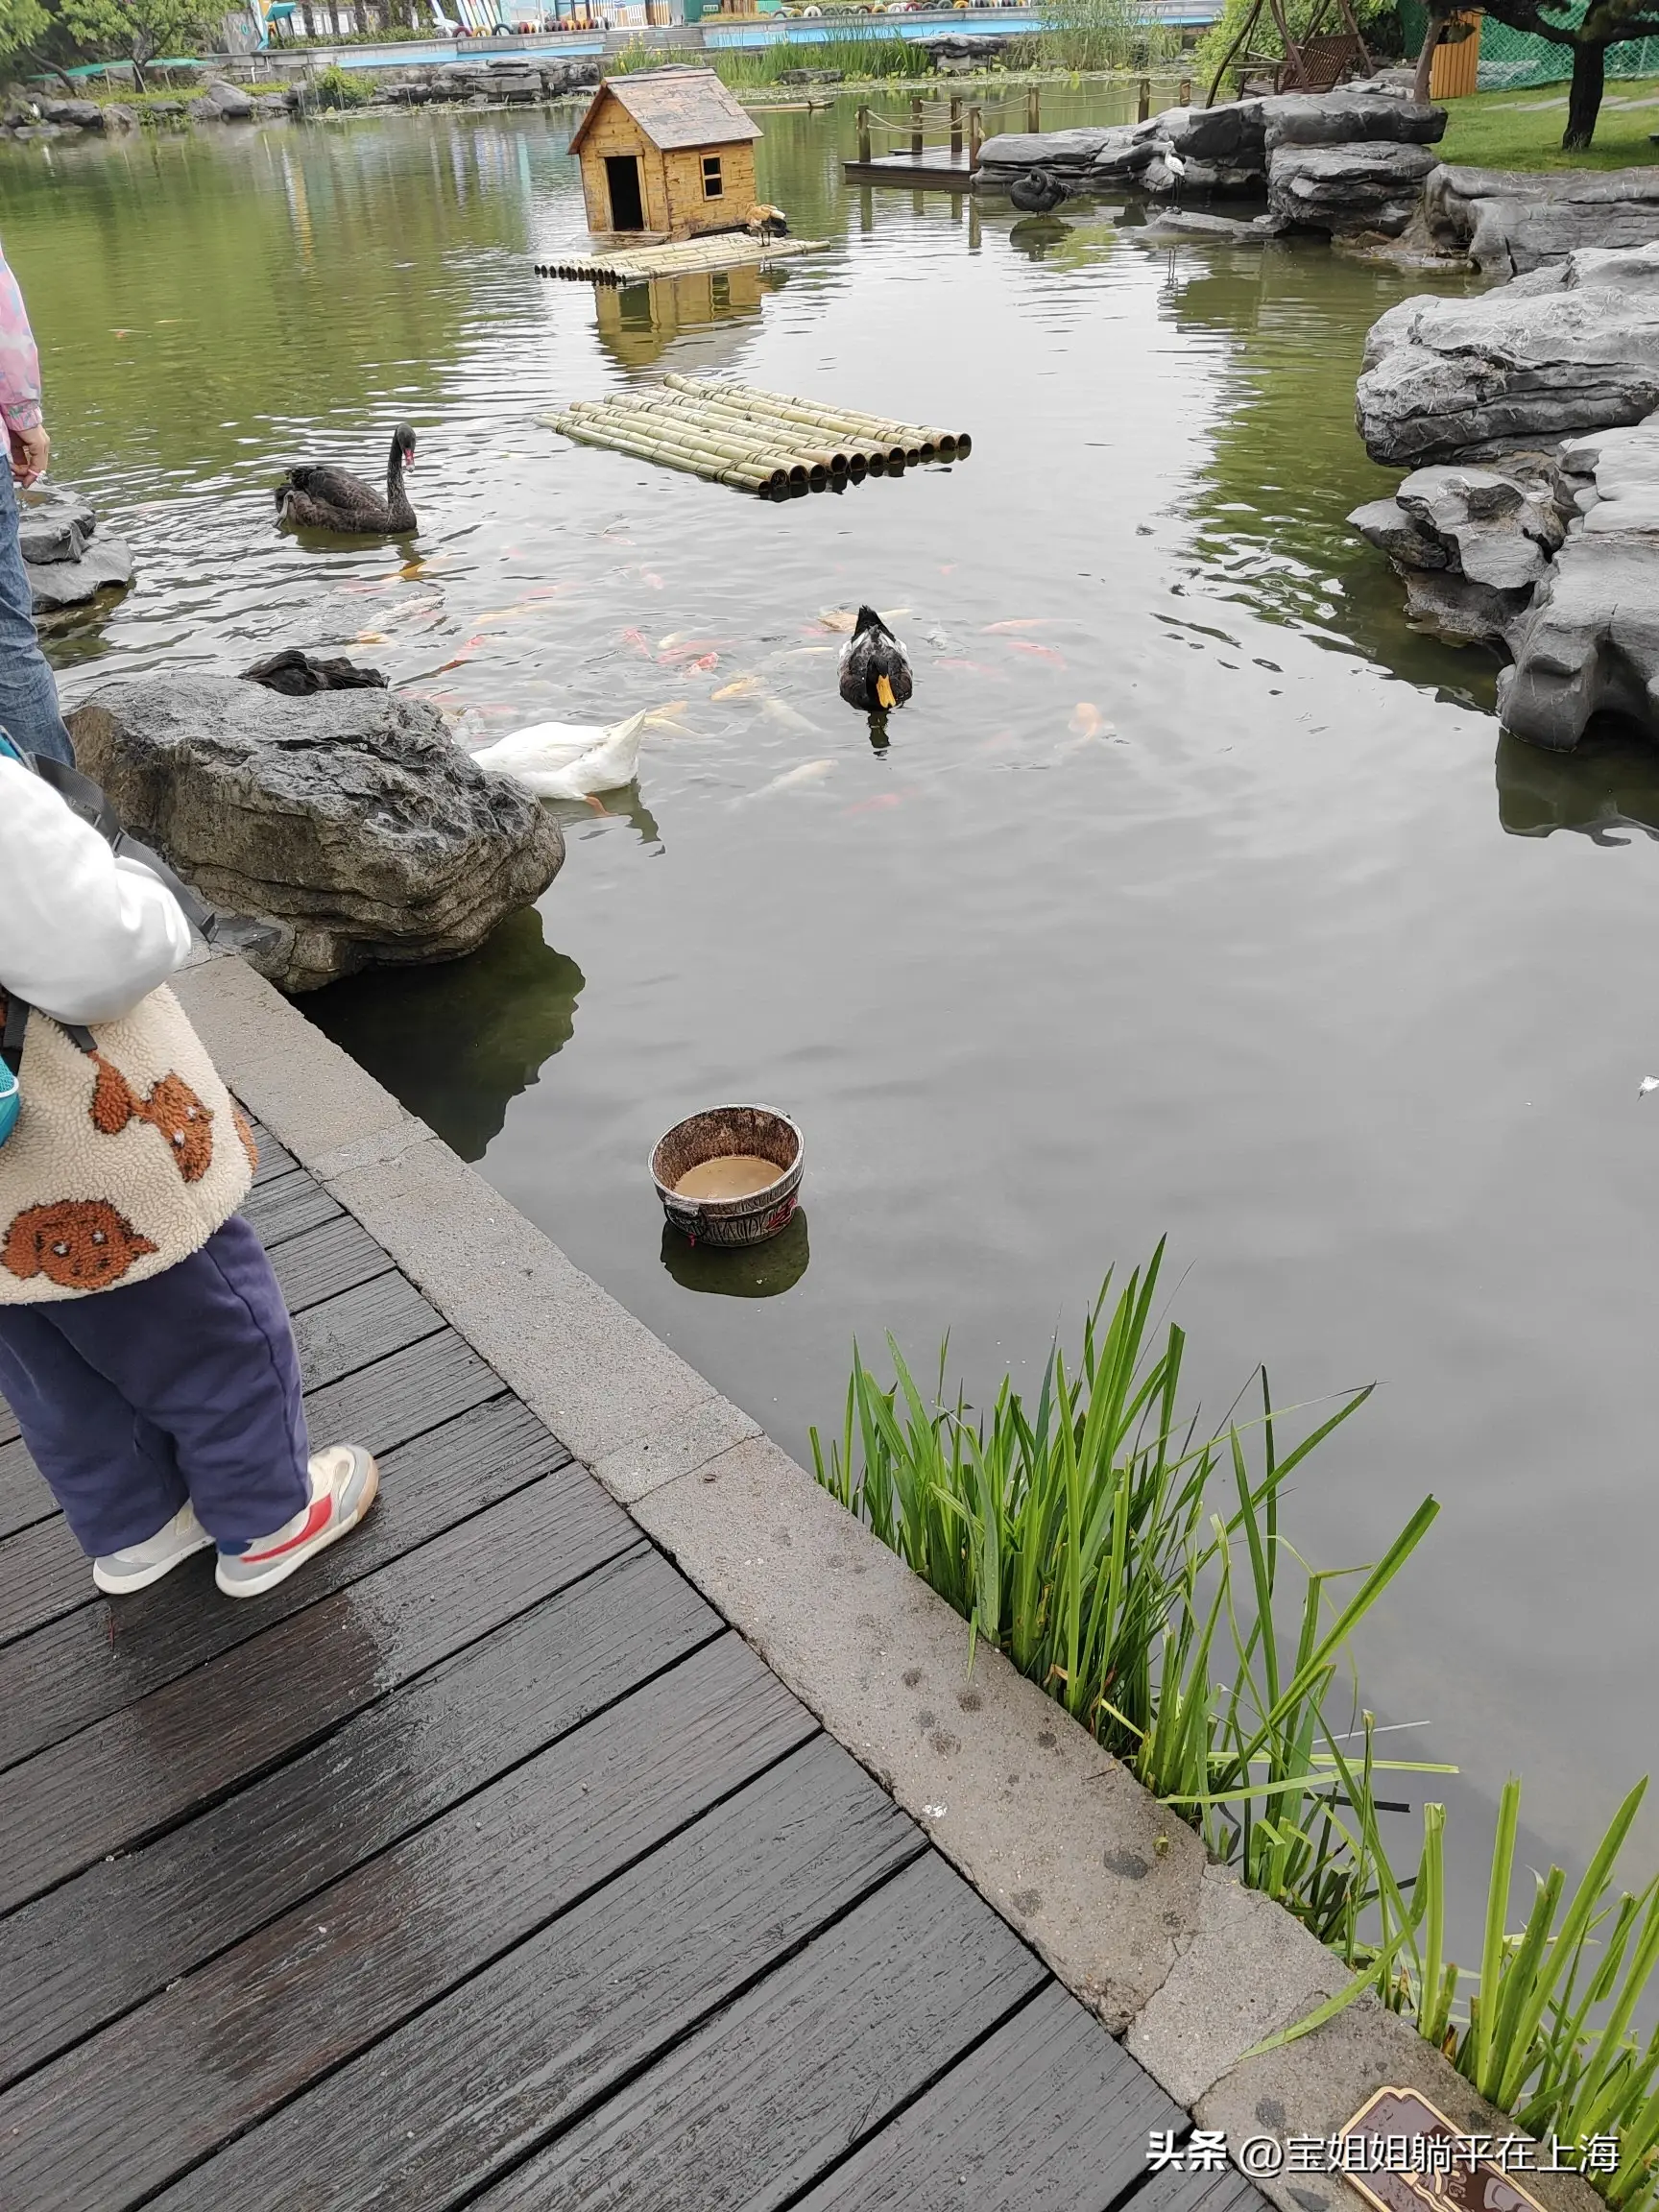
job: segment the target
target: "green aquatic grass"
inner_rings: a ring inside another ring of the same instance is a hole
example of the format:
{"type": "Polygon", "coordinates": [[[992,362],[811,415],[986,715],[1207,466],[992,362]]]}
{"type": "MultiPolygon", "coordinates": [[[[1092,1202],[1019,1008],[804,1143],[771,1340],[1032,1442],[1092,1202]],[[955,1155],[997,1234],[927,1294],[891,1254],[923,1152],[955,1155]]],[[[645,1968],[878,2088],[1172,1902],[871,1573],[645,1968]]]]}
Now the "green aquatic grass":
{"type": "Polygon", "coordinates": [[[1354,1632],[1415,1551],[1439,1510],[1428,1497],[1375,1563],[1337,1571],[1310,1569],[1279,1526],[1286,1482],[1370,1396],[1356,1389],[1281,1455],[1282,1415],[1261,1372],[1259,1412],[1206,1434],[1181,1406],[1185,1334],[1154,1320],[1164,1245],[1115,1294],[1109,1275],[1071,1361],[1052,1347],[1032,1407],[1006,1377],[987,1412],[945,1397],[948,1340],[929,1397],[890,1337],[894,1381],[884,1385],[855,1349],[840,1436],[811,1435],[816,1479],[966,1617],[972,1646],[985,1638],[1094,1734],[1248,1886],[1278,1899],[1346,1961],[1355,1977],[1330,2000],[1260,2049],[1309,2034],[1371,1987],[1528,2135],[1621,2139],[1617,2169],[1587,2176],[1617,2212],[1654,2212],[1659,2203],[1659,2028],[1641,2033],[1659,1987],[1659,1876],[1638,1892],[1615,1888],[1614,1870],[1647,1787],[1631,1790],[1571,1894],[1560,1867],[1539,1878],[1523,1926],[1510,1930],[1522,1786],[1511,1779],[1501,1797],[1479,1969],[1466,1971],[1446,1956],[1445,1806],[1425,1803],[1419,1863],[1403,1879],[1389,1858],[1377,1785],[1382,1774],[1455,1772],[1446,1766],[1377,1758],[1374,1716],[1359,1710],[1350,1648],[1354,1632]]]}
{"type": "MultiPolygon", "coordinates": [[[[822,42],[801,43],[781,39],[767,46],[752,48],[709,48],[704,56],[724,84],[735,89],[776,85],[785,71],[806,68],[839,70],[847,81],[909,80],[931,77],[931,66],[924,45],[894,34],[864,36],[849,34],[827,36],[822,42]]],[[[802,91],[837,89],[803,86],[802,91]]]]}
{"type": "Polygon", "coordinates": [[[1286,1454],[1264,1374],[1260,1415],[1205,1437],[1180,1407],[1185,1334],[1153,1320],[1164,1247],[1113,1296],[1110,1276],[1085,1324],[1076,1362],[1052,1348],[1033,1407],[1005,1379],[989,1412],[974,1419],[961,1396],[946,1406],[942,1384],[929,1402],[893,1343],[894,1383],[884,1387],[855,1350],[841,1435],[829,1446],[812,1431],[816,1477],[1020,1669],[1064,1705],[1251,1885],[1276,1896],[1327,1940],[1357,1942],[1361,1916],[1378,1899],[1366,1825],[1344,1804],[1327,1705],[1334,1702],[1350,1634],[1412,1551],[1439,1509],[1427,1499],[1382,1558],[1370,1567],[1312,1573],[1279,1531],[1282,1486],[1370,1395],[1357,1389],[1286,1454]]]}

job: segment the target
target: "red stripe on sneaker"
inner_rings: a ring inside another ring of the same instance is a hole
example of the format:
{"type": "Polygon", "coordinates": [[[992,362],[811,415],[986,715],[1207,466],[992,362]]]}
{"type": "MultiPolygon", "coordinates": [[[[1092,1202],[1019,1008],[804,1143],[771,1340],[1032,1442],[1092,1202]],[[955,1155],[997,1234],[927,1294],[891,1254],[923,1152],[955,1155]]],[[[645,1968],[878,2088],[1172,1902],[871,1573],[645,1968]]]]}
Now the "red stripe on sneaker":
{"type": "Polygon", "coordinates": [[[325,1527],[332,1513],[334,1502],[331,1493],[313,1502],[301,1529],[292,1538],[260,1551],[249,1551],[236,1555],[236,1564],[261,1564],[277,1558],[312,1538],[325,1527]]]}

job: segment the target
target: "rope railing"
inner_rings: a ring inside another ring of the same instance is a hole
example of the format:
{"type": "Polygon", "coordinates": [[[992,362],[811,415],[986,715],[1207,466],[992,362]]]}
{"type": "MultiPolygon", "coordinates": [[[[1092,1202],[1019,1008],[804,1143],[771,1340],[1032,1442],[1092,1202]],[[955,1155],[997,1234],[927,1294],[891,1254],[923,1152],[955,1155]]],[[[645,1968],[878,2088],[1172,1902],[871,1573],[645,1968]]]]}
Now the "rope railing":
{"type": "MultiPolygon", "coordinates": [[[[856,112],[858,162],[866,167],[872,163],[874,132],[882,132],[887,139],[903,143],[912,161],[921,164],[927,150],[927,100],[920,95],[910,99],[908,122],[902,123],[873,113],[869,106],[860,106],[856,112]]],[[[935,140],[935,146],[948,143],[952,166],[962,162],[966,143],[969,169],[977,168],[980,146],[985,136],[984,107],[978,103],[965,110],[961,95],[950,95],[949,102],[948,137],[935,140]]],[[[1027,131],[1035,132],[1041,130],[1041,87],[1027,86],[1024,101],[1027,131]]],[[[1014,96],[1005,96],[993,105],[993,112],[1014,104],[1014,96]]]]}

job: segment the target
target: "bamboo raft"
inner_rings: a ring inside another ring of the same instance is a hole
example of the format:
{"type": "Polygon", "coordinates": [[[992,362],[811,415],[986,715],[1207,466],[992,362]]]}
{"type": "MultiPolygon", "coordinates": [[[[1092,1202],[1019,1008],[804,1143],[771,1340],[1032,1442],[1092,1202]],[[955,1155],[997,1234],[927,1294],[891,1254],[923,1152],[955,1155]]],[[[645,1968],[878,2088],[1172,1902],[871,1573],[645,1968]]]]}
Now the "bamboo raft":
{"type": "Polygon", "coordinates": [[[621,285],[661,277],[751,266],[761,267],[781,259],[826,250],[830,242],[786,236],[763,242],[742,232],[725,232],[675,243],[667,242],[591,256],[575,256],[535,266],[538,276],[621,285]]]}
{"type": "Polygon", "coordinates": [[[973,445],[968,433],[906,423],[739,384],[670,374],[655,385],[595,400],[580,400],[541,418],[546,425],[576,441],[671,467],[772,499],[843,487],[870,475],[898,474],[922,462],[966,458],[973,445]]]}

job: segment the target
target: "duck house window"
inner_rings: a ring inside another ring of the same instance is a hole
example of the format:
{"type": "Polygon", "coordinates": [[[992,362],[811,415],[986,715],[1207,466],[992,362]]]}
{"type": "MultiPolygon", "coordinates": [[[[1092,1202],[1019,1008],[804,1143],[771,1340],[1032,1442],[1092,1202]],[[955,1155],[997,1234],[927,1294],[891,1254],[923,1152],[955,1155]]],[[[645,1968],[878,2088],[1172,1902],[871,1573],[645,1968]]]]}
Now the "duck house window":
{"type": "Polygon", "coordinates": [[[706,200],[723,197],[722,158],[717,156],[709,156],[702,158],[703,187],[706,200]]]}

